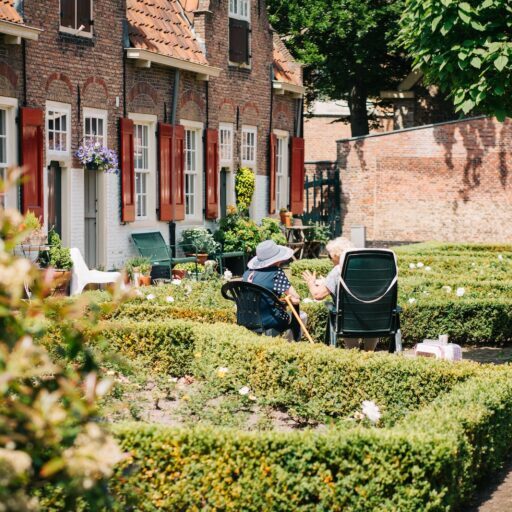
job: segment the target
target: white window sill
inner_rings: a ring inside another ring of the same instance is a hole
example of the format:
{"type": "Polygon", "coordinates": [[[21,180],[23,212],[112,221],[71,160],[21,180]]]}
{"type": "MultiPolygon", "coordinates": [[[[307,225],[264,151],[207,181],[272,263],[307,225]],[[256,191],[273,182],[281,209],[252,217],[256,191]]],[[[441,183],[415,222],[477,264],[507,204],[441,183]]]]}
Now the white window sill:
{"type": "Polygon", "coordinates": [[[231,67],[240,69],[251,70],[252,68],[252,64],[232,62],[233,61],[228,60],[228,66],[231,67]]]}
{"type": "Polygon", "coordinates": [[[83,31],[78,32],[78,30],[77,29],[73,29],[68,27],[60,26],[59,28],[59,32],[63,34],[89,39],[93,39],[93,34],[91,30],[91,32],[83,31]]]}

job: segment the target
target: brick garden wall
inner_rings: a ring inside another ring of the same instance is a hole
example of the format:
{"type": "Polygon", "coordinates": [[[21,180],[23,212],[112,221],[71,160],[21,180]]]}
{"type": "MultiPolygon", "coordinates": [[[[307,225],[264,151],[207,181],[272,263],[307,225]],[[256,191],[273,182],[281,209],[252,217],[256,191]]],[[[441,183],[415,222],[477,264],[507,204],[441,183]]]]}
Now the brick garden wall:
{"type": "Polygon", "coordinates": [[[342,189],[341,198],[343,231],[348,234],[352,225],[364,225],[367,229],[367,239],[371,241],[422,241],[429,240],[483,242],[512,242],[512,168],[510,163],[512,148],[512,123],[507,120],[504,124],[489,118],[478,118],[470,120],[448,123],[353,139],[338,141],[338,163],[341,174],[342,189]]]}

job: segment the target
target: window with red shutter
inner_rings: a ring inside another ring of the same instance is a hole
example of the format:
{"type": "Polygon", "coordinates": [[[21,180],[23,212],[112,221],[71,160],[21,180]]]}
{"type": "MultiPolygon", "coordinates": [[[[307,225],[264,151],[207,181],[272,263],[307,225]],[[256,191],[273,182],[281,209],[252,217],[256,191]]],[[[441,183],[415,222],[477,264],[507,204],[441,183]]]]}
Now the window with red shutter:
{"type": "Polygon", "coordinates": [[[299,137],[291,137],[291,150],[290,195],[290,210],[295,215],[303,215],[304,181],[304,139],[299,137]]]}
{"type": "Polygon", "coordinates": [[[171,125],[160,123],[158,135],[159,147],[159,219],[162,221],[173,221],[172,183],[172,156],[173,128],[171,125]]]}
{"type": "Polygon", "coordinates": [[[206,219],[217,219],[218,215],[218,194],[219,162],[218,130],[208,129],[206,131],[206,219]]]}
{"type": "Polygon", "coordinates": [[[22,207],[22,212],[32,211],[34,214],[42,219],[44,215],[44,206],[43,191],[44,187],[43,180],[43,111],[39,109],[21,108],[20,111],[21,143],[21,164],[25,171],[24,180],[21,191],[22,207]]]}
{"type": "Polygon", "coordinates": [[[174,221],[180,221],[185,219],[185,188],[184,181],[185,171],[184,150],[185,128],[181,125],[175,125],[173,128],[173,153],[172,160],[173,164],[172,171],[172,187],[173,195],[174,217],[174,221]]]}
{"type": "Polygon", "coordinates": [[[274,214],[276,210],[276,161],[277,153],[276,155],[277,138],[275,134],[270,134],[270,155],[269,176],[269,180],[270,184],[269,189],[269,214],[274,214]]]}
{"type": "Polygon", "coordinates": [[[134,158],[134,124],[132,120],[125,118],[120,118],[120,161],[121,183],[121,218],[122,222],[135,222],[135,181],[134,158]]]}

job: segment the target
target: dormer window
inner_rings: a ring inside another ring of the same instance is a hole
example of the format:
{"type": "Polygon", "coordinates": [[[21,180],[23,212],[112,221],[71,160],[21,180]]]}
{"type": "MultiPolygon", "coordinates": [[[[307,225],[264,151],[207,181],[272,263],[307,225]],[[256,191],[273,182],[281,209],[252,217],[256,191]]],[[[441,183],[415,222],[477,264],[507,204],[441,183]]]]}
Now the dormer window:
{"type": "Polygon", "coordinates": [[[250,0],[229,0],[229,62],[240,65],[250,65],[250,0]]]}
{"type": "Polygon", "coordinates": [[[93,0],[60,0],[60,31],[74,35],[85,37],[92,37],[92,14],[93,0]]]}

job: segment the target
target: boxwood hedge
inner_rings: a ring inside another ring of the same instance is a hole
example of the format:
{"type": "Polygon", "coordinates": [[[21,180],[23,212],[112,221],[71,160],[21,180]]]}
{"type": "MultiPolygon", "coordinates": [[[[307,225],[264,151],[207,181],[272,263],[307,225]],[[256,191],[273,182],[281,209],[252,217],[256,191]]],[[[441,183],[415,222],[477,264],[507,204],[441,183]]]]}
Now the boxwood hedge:
{"type": "Polygon", "coordinates": [[[244,433],[232,430],[196,429],[186,431],[154,426],[128,424],[115,426],[114,431],[123,447],[131,457],[118,468],[116,478],[111,480],[112,489],[123,506],[146,511],[166,510],[335,511],[397,510],[415,512],[419,510],[454,510],[465,502],[480,479],[500,466],[512,446],[512,377],[510,367],[483,373],[453,387],[450,393],[440,396],[428,406],[408,416],[392,427],[383,429],[355,427],[344,431],[331,430],[323,434],[309,432],[291,433],[244,433]]]}

